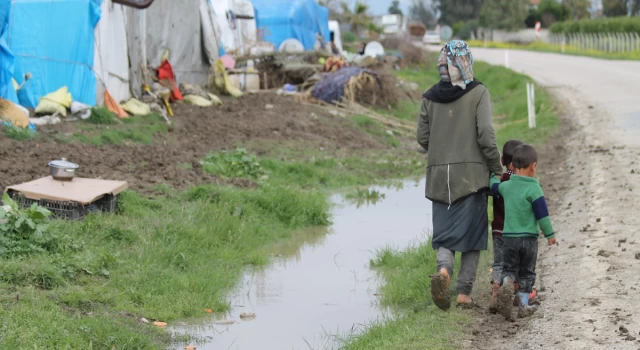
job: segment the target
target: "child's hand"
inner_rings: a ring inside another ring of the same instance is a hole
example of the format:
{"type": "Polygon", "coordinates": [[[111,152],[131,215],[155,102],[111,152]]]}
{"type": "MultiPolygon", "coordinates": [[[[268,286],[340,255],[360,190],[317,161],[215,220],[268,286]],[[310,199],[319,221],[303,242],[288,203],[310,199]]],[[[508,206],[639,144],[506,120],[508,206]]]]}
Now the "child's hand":
{"type": "Polygon", "coordinates": [[[548,245],[551,246],[556,245],[557,243],[556,238],[550,238],[552,239],[548,239],[548,245]]]}

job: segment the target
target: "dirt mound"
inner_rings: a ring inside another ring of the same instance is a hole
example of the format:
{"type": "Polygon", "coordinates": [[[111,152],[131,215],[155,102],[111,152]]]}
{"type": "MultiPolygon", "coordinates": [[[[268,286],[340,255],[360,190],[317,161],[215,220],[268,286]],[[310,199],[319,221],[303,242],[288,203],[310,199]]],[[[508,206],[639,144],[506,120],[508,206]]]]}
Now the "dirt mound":
{"type": "Polygon", "coordinates": [[[133,144],[93,146],[77,143],[64,144],[57,141],[55,136],[79,132],[80,122],[39,128],[39,139],[31,141],[17,141],[7,138],[0,133],[0,169],[4,169],[0,181],[0,187],[21,183],[48,175],[48,161],[64,157],[81,165],[78,175],[84,177],[126,180],[134,190],[147,192],[157,185],[164,184],[177,188],[183,188],[193,184],[218,182],[222,181],[204,172],[198,162],[209,152],[243,146],[250,142],[271,141],[275,143],[295,141],[304,141],[327,150],[346,149],[368,149],[384,147],[365,133],[350,128],[346,119],[334,116],[319,108],[300,104],[292,98],[263,93],[246,96],[240,99],[225,99],[223,107],[203,108],[183,104],[175,105],[175,126],[170,132],[156,135],[150,145],[133,144]]]}

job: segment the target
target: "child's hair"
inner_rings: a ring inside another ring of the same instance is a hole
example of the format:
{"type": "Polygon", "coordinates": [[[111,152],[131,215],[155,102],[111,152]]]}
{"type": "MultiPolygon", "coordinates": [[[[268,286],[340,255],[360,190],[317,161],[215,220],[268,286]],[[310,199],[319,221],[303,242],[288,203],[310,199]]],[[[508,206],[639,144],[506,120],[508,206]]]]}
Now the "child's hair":
{"type": "Polygon", "coordinates": [[[516,169],[526,169],[532,164],[537,162],[538,158],[536,150],[530,145],[523,144],[517,147],[514,152],[513,157],[513,164],[516,169]]]}
{"type": "Polygon", "coordinates": [[[516,148],[524,144],[522,141],[518,140],[508,140],[504,145],[502,154],[504,165],[507,166],[512,163],[513,159],[513,155],[516,148]]]}

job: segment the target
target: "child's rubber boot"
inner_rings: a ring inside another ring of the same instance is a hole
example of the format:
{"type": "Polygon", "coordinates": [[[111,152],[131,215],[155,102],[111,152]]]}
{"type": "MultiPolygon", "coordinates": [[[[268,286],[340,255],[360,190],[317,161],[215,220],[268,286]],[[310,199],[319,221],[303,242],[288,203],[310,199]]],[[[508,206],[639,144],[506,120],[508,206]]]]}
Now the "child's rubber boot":
{"type": "Polygon", "coordinates": [[[500,314],[505,317],[506,320],[510,321],[513,319],[512,314],[513,302],[515,290],[514,282],[510,277],[506,277],[503,281],[503,285],[499,288],[497,296],[497,307],[500,314]]]}
{"type": "Polygon", "coordinates": [[[492,314],[496,314],[499,312],[498,307],[498,290],[500,289],[500,285],[497,281],[492,284],[492,298],[489,307],[489,312],[492,314]]]}
{"type": "Polygon", "coordinates": [[[517,294],[519,301],[519,306],[517,316],[519,318],[523,318],[527,317],[531,315],[536,311],[536,307],[534,306],[530,306],[529,303],[530,297],[530,293],[524,292],[518,292],[517,294]]]}
{"type": "Polygon", "coordinates": [[[449,274],[447,270],[443,268],[438,274],[431,276],[431,288],[432,298],[436,306],[442,310],[446,311],[450,308],[451,302],[451,296],[449,290],[450,278],[449,274]]]}

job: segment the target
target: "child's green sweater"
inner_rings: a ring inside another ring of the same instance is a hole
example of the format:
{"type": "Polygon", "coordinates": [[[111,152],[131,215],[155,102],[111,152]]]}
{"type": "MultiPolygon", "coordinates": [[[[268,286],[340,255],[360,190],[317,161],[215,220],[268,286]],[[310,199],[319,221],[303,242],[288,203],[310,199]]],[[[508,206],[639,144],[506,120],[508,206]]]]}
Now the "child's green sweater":
{"type": "Polygon", "coordinates": [[[543,231],[545,238],[550,239],[555,237],[544,195],[538,181],[534,178],[515,175],[511,176],[509,181],[501,183],[499,179],[493,174],[490,181],[490,187],[494,196],[503,196],[505,205],[505,220],[503,236],[515,238],[520,237],[538,237],[539,233],[538,226],[543,231]]]}

